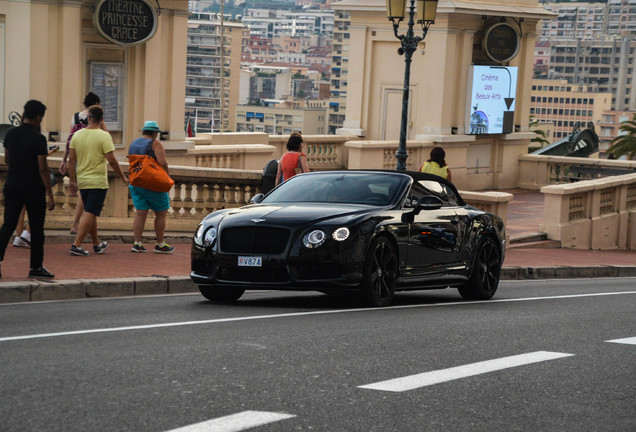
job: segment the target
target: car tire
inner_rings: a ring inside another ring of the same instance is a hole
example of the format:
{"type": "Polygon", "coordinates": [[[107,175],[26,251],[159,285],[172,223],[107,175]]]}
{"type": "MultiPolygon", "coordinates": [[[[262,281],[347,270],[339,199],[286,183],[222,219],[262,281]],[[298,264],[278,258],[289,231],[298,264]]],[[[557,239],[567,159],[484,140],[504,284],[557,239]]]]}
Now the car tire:
{"type": "Polygon", "coordinates": [[[471,275],[467,283],[458,288],[459,293],[463,298],[471,300],[487,300],[493,297],[497,289],[499,281],[502,263],[501,256],[497,243],[492,238],[488,237],[481,242],[476,255],[471,275]]]}
{"type": "Polygon", "coordinates": [[[373,241],[367,254],[364,266],[363,280],[361,288],[361,293],[362,299],[366,304],[376,307],[381,307],[388,306],[393,300],[397,284],[398,272],[398,258],[395,249],[389,240],[383,237],[379,237],[373,241]]]}
{"type": "Polygon", "coordinates": [[[198,288],[203,296],[207,299],[214,302],[220,302],[227,303],[236,301],[243,295],[245,291],[244,289],[230,288],[217,288],[210,286],[199,286],[198,288]]]}

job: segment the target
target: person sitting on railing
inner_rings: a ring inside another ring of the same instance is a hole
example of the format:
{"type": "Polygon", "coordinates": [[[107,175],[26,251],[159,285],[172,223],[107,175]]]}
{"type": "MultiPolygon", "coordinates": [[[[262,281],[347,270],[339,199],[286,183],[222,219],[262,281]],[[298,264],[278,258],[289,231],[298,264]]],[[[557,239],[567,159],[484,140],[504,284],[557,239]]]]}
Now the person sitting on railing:
{"type": "Polygon", "coordinates": [[[302,136],[299,132],[295,132],[290,135],[287,144],[287,151],[281,158],[278,167],[276,178],[276,186],[297,174],[309,172],[307,157],[303,152],[302,154],[303,140],[302,136]]]}
{"type": "Polygon", "coordinates": [[[421,165],[418,171],[425,173],[433,174],[444,178],[448,180],[448,181],[452,181],[451,176],[451,172],[446,163],[445,158],[445,151],[440,147],[434,147],[430,153],[430,159],[421,165]]]}

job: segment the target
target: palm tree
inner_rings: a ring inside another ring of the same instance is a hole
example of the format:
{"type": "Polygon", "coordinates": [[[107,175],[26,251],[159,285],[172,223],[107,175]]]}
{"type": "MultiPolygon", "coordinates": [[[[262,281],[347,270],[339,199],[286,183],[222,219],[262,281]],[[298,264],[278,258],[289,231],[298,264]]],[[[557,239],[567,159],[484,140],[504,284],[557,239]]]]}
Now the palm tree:
{"type": "Polygon", "coordinates": [[[530,123],[529,121],[530,132],[537,134],[530,141],[538,144],[540,148],[545,147],[543,146],[547,145],[552,143],[547,139],[546,134],[544,130],[538,128],[539,122],[535,116],[530,116],[530,123]]]}
{"type": "Polygon", "coordinates": [[[623,133],[612,140],[612,144],[607,151],[610,154],[617,158],[618,158],[626,154],[628,159],[636,159],[636,112],[632,119],[622,122],[619,130],[623,133]]]}

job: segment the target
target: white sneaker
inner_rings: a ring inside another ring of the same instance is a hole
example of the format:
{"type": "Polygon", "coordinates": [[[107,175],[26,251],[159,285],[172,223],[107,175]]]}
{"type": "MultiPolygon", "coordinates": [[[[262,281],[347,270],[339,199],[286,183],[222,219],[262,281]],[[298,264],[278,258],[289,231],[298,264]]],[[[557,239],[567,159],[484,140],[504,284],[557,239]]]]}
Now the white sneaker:
{"type": "Polygon", "coordinates": [[[30,244],[31,238],[30,232],[26,230],[23,230],[22,234],[20,235],[21,239],[29,244],[30,244]]]}
{"type": "Polygon", "coordinates": [[[28,243],[25,241],[19,236],[15,236],[14,243],[13,241],[13,246],[18,247],[29,247],[29,243],[28,243]]]}

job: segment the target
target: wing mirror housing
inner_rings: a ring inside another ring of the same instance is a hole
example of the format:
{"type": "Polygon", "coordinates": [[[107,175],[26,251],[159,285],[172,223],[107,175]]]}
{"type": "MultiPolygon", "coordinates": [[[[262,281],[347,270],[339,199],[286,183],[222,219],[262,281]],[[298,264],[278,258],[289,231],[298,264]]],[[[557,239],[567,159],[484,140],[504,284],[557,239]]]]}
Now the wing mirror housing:
{"type": "Polygon", "coordinates": [[[407,212],[403,213],[402,218],[402,222],[408,223],[412,223],[414,221],[414,217],[422,211],[436,210],[441,208],[443,204],[442,200],[435,196],[430,195],[426,196],[423,196],[417,203],[412,211],[407,212]]]}
{"type": "Polygon", "coordinates": [[[264,194],[262,193],[257,194],[251,198],[250,203],[252,204],[256,204],[261,202],[264,196],[264,194]]]}
{"type": "Polygon", "coordinates": [[[423,196],[418,202],[415,209],[418,213],[423,210],[435,210],[440,209],[443,205],[443,201],[438,197],[429,195],[427,196],[423,196]]]}

